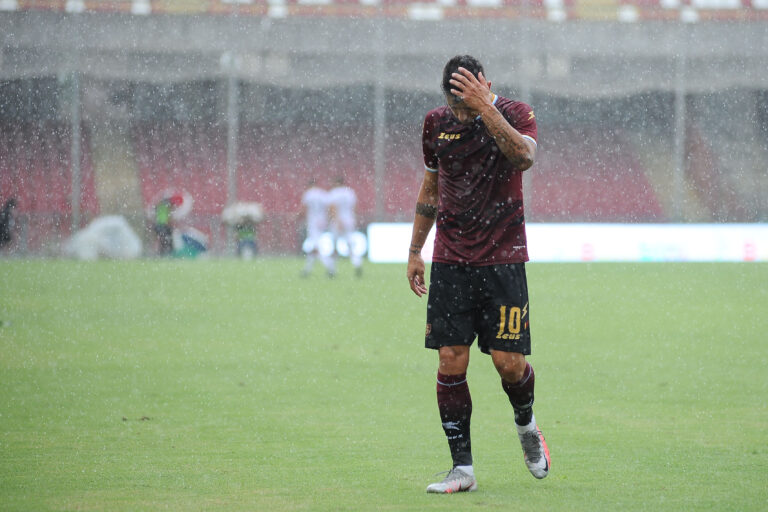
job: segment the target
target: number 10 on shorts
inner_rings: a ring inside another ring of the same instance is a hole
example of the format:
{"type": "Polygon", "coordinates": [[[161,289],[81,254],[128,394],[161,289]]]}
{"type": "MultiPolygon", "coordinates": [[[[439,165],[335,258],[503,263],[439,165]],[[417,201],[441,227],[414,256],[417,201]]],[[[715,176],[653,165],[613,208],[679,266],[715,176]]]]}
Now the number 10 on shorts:
{"type": "Polygon", "coordinates": [[[496,338],[501,339],[519,340],[521,336],[520,334],[521,328],[522,318],[527,312],[527,303],[522,309],[518,307],[508,307],[505,305],[499,306],[499,329],[496,338]]]}

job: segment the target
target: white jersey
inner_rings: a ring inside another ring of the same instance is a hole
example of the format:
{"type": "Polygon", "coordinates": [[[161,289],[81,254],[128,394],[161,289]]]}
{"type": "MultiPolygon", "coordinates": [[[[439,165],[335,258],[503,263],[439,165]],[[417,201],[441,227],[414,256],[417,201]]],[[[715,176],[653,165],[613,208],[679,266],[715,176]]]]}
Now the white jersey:
{"type": "Polygon", "coordinates": [[[306,209],[306,215],[308,234],[309,238],[315,238],[328,228],[328,221],[329,193],[318,187],[312,187],[305,191],[301,200],[306,209]]]}
{"type": "Polygon", "coordinates": [[[356,194],[352,188],[345,186],[339,186],[334,188],[328,193],[330,206],[334,208],[335,212],[335,217],[336,229],[341,232],[347,232],[355,230],[355,208],[357,200],[356,194]]]}

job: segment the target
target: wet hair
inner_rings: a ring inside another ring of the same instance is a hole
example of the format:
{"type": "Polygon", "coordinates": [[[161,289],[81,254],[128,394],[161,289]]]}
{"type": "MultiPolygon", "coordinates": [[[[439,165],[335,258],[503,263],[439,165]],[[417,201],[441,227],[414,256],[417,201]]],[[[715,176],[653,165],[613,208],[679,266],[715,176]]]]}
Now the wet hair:
{"type": "Polygon", "coordinates": [[[446,64],[443,70],[443,75],[441,84],[443,92],[447,95],[453,96],[450,92],[452,86],[450,83],[452,73],[457,72],[459,67],[463,67],[472,73],[476,78],[480,72],[485,73],[482,64],[475,58],[469,55],[457,55],[450,59],[446,64]]]}

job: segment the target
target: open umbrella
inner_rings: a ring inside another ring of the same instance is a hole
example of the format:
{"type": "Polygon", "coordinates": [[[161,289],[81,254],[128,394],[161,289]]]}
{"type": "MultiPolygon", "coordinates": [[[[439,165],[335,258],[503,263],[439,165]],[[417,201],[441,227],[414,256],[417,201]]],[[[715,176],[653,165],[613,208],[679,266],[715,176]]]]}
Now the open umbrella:
{"type": "Polygon", "coordinates": [[[147,209],[147,214],[149,218],[153,218],[155,214],[155,206],[161,201],[165,199],[169,200],[174,207],[171,212],[172,219],[179,220],[185,217],[191,212],[194,201],[191,195],[185,189],[172,188],[168,188],[154,195],[154,197],[147,209]]]}
{"type": "Polygon", "coordinates": [[[195,258],[206,252],[208,247],[208,237],[202,232],[190,226],[187,226],[183,228],[174,230],[173,237],[173,246],[174,250],[173,255],[178,258],[195,258]]]}
{"type": "Polygon", "coordinates": [[[222,221],[230,225],[237,225],[247,222],[258,223],[262,221],[264,217],[263,209],[259,203],[251,202],[236,202],[226,207],[222,212],[222,221]]]}

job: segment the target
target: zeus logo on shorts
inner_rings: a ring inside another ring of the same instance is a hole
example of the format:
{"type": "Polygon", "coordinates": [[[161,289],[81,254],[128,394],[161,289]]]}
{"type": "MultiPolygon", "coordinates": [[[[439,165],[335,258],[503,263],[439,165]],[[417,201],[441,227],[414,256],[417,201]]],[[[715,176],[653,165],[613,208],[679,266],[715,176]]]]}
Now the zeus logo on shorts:
{"type": "Polygon", "coordinates": [[[521,336],[521,328],[525,320],[525,328],[527,328],[527,320],[524,319],[527,315],[528,306],[527,302],[522,309],[518,307],[508,307],[505,305],[499,306],[499,328],[496,339],[520,340],[521,336]]]}

